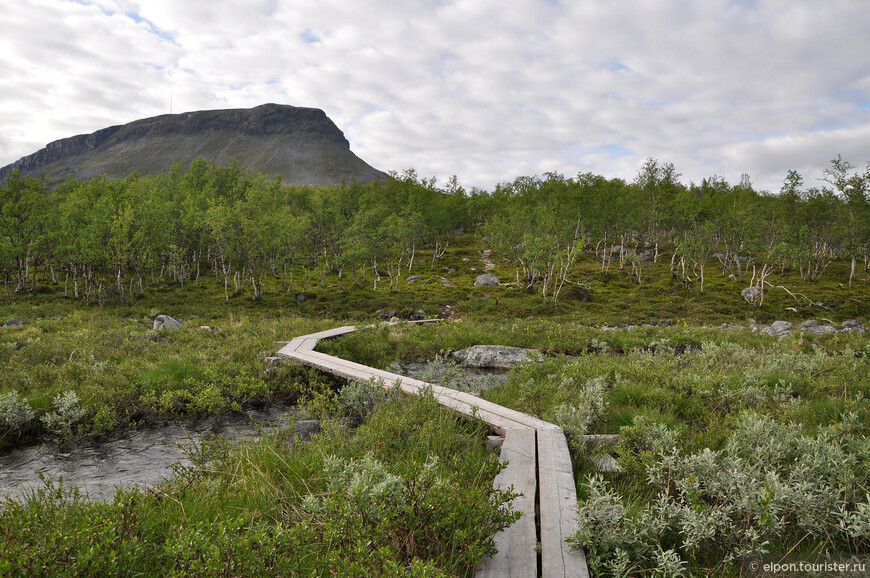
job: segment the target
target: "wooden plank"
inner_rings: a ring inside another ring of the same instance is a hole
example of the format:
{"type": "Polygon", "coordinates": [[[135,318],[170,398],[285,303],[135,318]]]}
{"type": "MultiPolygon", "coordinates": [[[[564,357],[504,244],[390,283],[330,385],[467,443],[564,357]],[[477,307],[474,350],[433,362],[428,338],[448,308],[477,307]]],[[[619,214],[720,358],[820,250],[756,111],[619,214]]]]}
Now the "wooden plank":
{"type": "Polygon", "coordinates": [[[513,507],[524,513],[519,521],[495,537],[499,554],[482,563],[477,572],[477,576],[537,576],[535,516],[536,488],[539,511],[542,577],[589,578],[584,551],[570,551],[565,539],[576,529],[576,491],[568,446],[563,431],[554,425],[463,392],[437,386],[314,351],[318,340],[346,334],[356,330],[354,326],[346,326],[295,338],[279,351],[279,355],[292,358],[348,379],[363,381],[382,379],[385,385],[393,388],[398,382],[403,392],[419,396],[429,387],[439,404],[456,412],[483,420],[506,435],[501,459],[510,463],[493,482],[497,488],[513,487],[524,495],[515,501],[513,507]]]}
{"type": "MultiPolygon", "coordinates": [[[[431,386],[435,397],[441,403],[465,415],[478,418],[501,430],[512,427],[535,428],[547,424],[542,421],[463,392],[437,386],[431,386]]],[[[380,378],[384,380],[385,385],[392,387],[397,381],[401,381],[402,390],[413,395],[421,395],[430,384],[411,378],[376,369],[318,352],[295,353],[295,357],[304,358],[321,368],[343,376],[366,381],[370,378],[380,378]]]]}
{"type": "Polygon", "coordinates": [[[551,428],[537,431],[538,457],[538,474],[540,498],[540,518],[542,577],[579,578],[588,578],[589,574],[585,554],[582,550],[572,551],[564,540],[575,531],[577,512],[577,499],[572,466],[566,438],[562,430],[551,428]]]}
{"type": "Polygon", "coordinates": [[[499,533],[494,538],[498,551],[496,555],[483,561],[477,568],[475,576],[479,578],[528,577],[537,577],[537,556],[536,547],[537,539],[535,521],[535,504],[536,484],[535,467],[536,459],[534,430],[512,430],[507,430],[501,451],[500,460],[509,464],[495,478],[494,485],[497,489],[518,491],[524,495],[515,499],[512,505],[513,510],[521,512],[521,518],[511,526],[499,533]]]}
{"type": "Polygon", "coordinates": [[[297,350],[300,345],[304,342],[304,337],[296,337],[289,342],[280,349],[278,350],[277,355],[282,356],[292,357],[297,350]]]}
{"type": "Polygon", "coordinates": [[[304,338],[309,339],[326,339],[343,335],[356,331],[356,326],[343,326],[340,327],[322,331],[311,334],[305,335],[304,338]]]}

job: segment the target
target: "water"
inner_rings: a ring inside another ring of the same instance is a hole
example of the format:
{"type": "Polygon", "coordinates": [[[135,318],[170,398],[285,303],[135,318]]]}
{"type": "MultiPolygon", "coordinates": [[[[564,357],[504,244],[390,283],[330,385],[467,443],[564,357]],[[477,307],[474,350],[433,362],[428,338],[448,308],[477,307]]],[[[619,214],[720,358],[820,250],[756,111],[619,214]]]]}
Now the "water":
{"type": "Polygon", "coordinates": [[[262,410],[230,413],[222,416],[185,420],[164,425],[124,432],[101,441],[88,440],[63,446],[43,444],[20,448],[0,455],[0,497],[20,497],[42,485],[39,474],[56,481],[62,476],[66,486],[76,486],[91,499],[101,501],[111,500],[117,488],[138,485],[155,485],[172,476],[172,464],[190,465],[182,448],[208,434],[222,435],[229,440],[239,442],[255,439],[260,435],[260,427],[290,428],[295,412],[293,408],[281,407],[262,410]]]}
{"type": "MultiPolygon", "coordinates": [[[[190,465],[183,449],[207,434],[222,435],[230,441],[241,442],[259,437],[259,427],[291,427],[291,418],[296,415],[293,408],[283,407],[254,411],[230,413],[222,416],[183,420],[159,426],[119,433],[101,441],[89,440],[67,445],[43,444],[15,449],[0,455],[0,497],[20,497],[41,486],[40,473],[47,478],[57,481],[62,475],[65,486],[76,486],[91,499],[99,501],[111,500],[118,487],[157,485],[171,477],[173,464],[190,465]]],[[[392,369],[396,373],[465,391],[478,392],[506,381],[508,371],[459,367],[454,363],[437,359],[433,362],[421,361],[397,363],[392,369]]]]}

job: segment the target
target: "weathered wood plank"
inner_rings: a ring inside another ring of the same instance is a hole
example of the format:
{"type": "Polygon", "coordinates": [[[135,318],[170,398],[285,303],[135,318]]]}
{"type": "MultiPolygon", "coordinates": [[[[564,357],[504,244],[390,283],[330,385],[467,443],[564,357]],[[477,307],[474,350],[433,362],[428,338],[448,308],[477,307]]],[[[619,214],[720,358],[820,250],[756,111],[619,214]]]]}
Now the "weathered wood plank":
{"type": "Polygon", "coordinates": [[[536,478],[535,474],[536,456],[534,430],[512,430],[507,430],[501,450],[500,460],[509,464],[495,478],[494,485],[497,489],[510,490],[524,494],[515,499],[512,505],[513,510],[521,512],[522,516],[518,521],[494,537],[498,553],[494,556],[482,562],[476,571],[476,577],[482,578],[525,577],[537,577],[537,566],[535,510],[536,478]]]}
{"type": "Polygon", "coordinates": [[[545,578],[555,577],[588,578],[589,574],[585,554],[582,550],[572,551],[565,540],[575,529],[577,512],[576,507],[577,500],[570,454],[564,433],[558,429],[537,430],[538,456],[538,474],[539,486],[542,575],[545,578]]]}
{"type": "Polygon", "coordinates": [[[346,334],[356,330],[352,325],[295,338],[279,351],[278,355],[295,359],[305,364],[315,366],[345,378],[362,381],[382,378],[385,386],[395,387],[398,383],[404,393],[421,396],[428,387],[440,404],[456,412],[485,421],[506,436],[501,458],[510,465],[498,475],[494,483],[499,488],[513,487],[524,494],[513,505],[525,514],[515,525],[495,537],[499,553],[478,568],[477,576],[537,576],[535,517],[536,487],[539,512],[542,572],[543,577],[588,578],[589,574],[584,552],[570,550],[564,539],[574,531],[576,520],[576,493],[570,455],[564,433],[555,425],[487,401],[467,393],[437,386],[314,351],[318,340],[346,334]]]}
{"type": "Polygon", "coordinates": [[[426,388],[431,387],[435,397],[440,403],[468,416],[480,419],[502,431],[511,427],[520,427],[533,428],[549,425],[536,418],[503,407],[466,393],[438,386],[433,386],[421,381],[366,366],[317,352],[305,352],[303,353],[294,353],[293,356],[324,369],[342,376],[366,381],[371,378],[383,379],[385,385],[391,387],[400,382],[403,391],[413,395],[422,395],[426,388]]]}

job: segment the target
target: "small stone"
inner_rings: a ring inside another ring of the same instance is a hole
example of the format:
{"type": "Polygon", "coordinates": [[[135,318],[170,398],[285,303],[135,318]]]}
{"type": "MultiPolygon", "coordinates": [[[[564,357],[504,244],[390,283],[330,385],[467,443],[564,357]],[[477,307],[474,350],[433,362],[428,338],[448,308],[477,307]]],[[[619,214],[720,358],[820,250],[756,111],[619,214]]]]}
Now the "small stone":
{"type": "Polygon", "coordinates": [[[181,328],[181,322],[175,319],[168,315],[159,315],[154,319],[153,330],[170,329],[177,329],[181,328]]]}
{"type": "Polygon", "coordinates": [[[418,309],[407,318],[411,321],[420,321],[426,319],[426,314],[424,310],[418,309]]]}
{"type": "Polygon", "coordinates": [[[500,285],[499,279],[494,275],[490,273],[486,273],[477,277],[474,283],[474,286],[496,286],[500,285]]]}
{"type": "Polygon", "coordinates": [[[773,336],[785,336],[791,334],[790,330],[793,325],[792,323],[785,321],[775,321],[774,323],[761,329],[760,331],[765,334],[773,336]]]}
{"type": "Polygon", "coordinates": [[[808,333],[818,335],[830,333],[836,333],[837,329],[829,325],[816,325],[814,326],[807,327],[802,330],[808,333]]]}

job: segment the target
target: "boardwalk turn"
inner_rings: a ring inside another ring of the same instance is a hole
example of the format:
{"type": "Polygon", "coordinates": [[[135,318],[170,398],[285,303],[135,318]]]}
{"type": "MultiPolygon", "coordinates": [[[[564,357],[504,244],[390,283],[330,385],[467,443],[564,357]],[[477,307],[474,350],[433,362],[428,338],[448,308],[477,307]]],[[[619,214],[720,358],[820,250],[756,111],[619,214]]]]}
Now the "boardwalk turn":
{"type": "Polygon", "coordinates": [[[484,421],[505,437],[501,452],[501,460],[509,463],[493,483],[499,489],[512,488],[523,495],[514,501],[513,508],[523,514],[520,520],[495,537],[499,553],[482,563],[476,574],[482,577],[554,577],[589,578],[584,551],[571,551],[565,540],[572,531],[576,522],[576,493],[570,457],[564,432],[553,424],[498,405],[469,394],[431,384],[314,351],[318,340],[343,335],[357,330],[355,326],[346,326],[294,338],[278,351],[278,356],[293,359],[345,378],[360,381],[383,381],[383,387],[400,387],[404,393],[418,396],[429,389],[440,404],[461,414],[484,421]],[[540,550],[540,575],[537,554],[540,550]]]}

